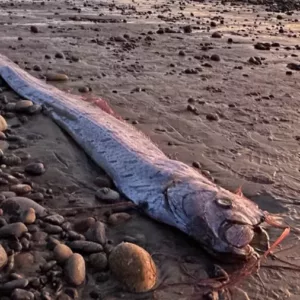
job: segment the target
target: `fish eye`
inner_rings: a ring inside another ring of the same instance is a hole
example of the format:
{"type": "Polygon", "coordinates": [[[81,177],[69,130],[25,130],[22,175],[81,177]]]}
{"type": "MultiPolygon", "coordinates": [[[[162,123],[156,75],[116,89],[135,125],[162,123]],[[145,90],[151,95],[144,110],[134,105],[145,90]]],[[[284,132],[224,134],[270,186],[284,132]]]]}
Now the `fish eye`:
{"type": "Polygon", "coordinates": [[[228,209],[232,207],[232,200],[229,198],[220,198],[216,200],[216,203],[220,206],[224,208],[227,208],[228,209]]]}

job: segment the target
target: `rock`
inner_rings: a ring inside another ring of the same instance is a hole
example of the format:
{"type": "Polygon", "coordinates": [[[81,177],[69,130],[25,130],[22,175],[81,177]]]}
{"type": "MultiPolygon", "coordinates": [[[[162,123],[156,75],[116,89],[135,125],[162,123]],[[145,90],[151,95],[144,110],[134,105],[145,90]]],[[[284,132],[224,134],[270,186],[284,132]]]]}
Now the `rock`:
{"type": "Polygon", "coordinates": [[[15,106],[15,111],[18,112],[25,112],[27,111],[29,107],[33,105],[33,102],[29,100],[21,100],[17,102],[15,106]]]}
{"type": "Polygon", "coordinates": [[[107,239],[106,236],[106,228],[105,224],[99,221],[98,221],[91,226],[85,234],[85,237],[90,241],[96,242],[102,244],[102,245],[106,244],[107,239]]]}
{"type": "Polygon", "coordinates": [[[121,243],[114,248],[109,257],[109,265],[111,270],[114,275],[129,291],[134,292],[144,292],[148,291],[153,288],[156,282],[157,278],[157,272],[155,264],[151,257],[149,253],[142,248],[134,244],[130,243],[121,243]]]}
{"type": "Polygon", "coordinates": [[[61,225],[64,221],[64,217],[60,215],[56,214],[52,215],[50,215],[44,218],[43,220],[46,222],[50,223],[54,225],[61,225]]]}
{"type": "Polygon", "coordinates": [[[287,63],[287,68],[292,69],[290,70],[300,71],[300,64],[294,63],[289,63],[288,65],[287,63]]]}
{"type": "Polygon", "coordinates": [[[34,25],[33,25],[31,26],[30,27],[30,31],[33,33],[38,33],[38,27],[34,25]]]}
{"type": "Polygon", "coordinates": [[[4,116],[0,115],[0,131],[2,132],[6,130],[7,130],[8,126],[6,120],[2,117],[4,116]]]}
{"type": "Polygon", "coordinates": [[[85,240],[85,236],[83,236],[83,235],[71,230],[72,231],[68,231],[68,239],[73,241],[78,240],[83,240],[83,241],[85,240]]]}
{"type": "Polygon", "coordinates": [[[6,225],[1,228],[0,229],[0,238],[13,237],[19,238],[20,237],[26,232],[28,231],[27,227],[22,223],[20,222],[16,222],[18,223],[14,223],[6,225]]]}
{"type": "MultiPolygon", "coordinates": [[[[68,242],[67,244],[73,251],[77,251],[83,253],[95,253],[100,252],[104,249],[103,248],[100,244],[94,242],[86,241],[71,241],[73,242],[68,242]]],[[[1,232],[1,228],[0,230],[1,232]]]]}
{"type": "Polygon", "coordinates": [[[102,271],[106,269],[108,265],[108,262],[107,257],[105,253],[94,253],[89,256],[89,262],[92,267],[97,271],[102,271]]]}
{"type": "Polygon", "coordinates": [[[99,187],[103,188],[106,187],[108,188],[112,186],[112,182],[111,179],[106,176],[99,176],[95,178],[94,183],[96,185],[99,187]]]}
{"type": "Polygon", "coordinates": [[[185,33],[192,33],[192,27],[189,25],[187,25],[183,27],[184,34],[185,33]]]}
{"type": "Polygon", "coordinates": [[[131,215],[128,214],[124,212],[119,212],[121,213],[115,213],[110,215],[108,219],[108,223],[112,225],[117,225],[121,223],[125,222],[131,219],[132,218],[131,215]]]}
{"type": "Polygon", "coordinates": [[[214,31],[211,37],[214,38],[222,38],[222,34],[220,32],[216,31],[215,33],[214,31]]]}
{"type": "Polygon", "coordinates": [[[9,198],[17,196],[16,195],[16,193],[9,191],[2,191],[1,193],[0,191],[0,195],[2,195],[6,198],[9,198]]]}
{"type": "Polygon", "coordinates": [[[9,291],[20,288],[24,288],[28,285],[29,281],[27,279],[21,278],[23,279],[18,279],[10,281],[0,285],[0,292],[1,290],[5,291],[9,291]]]}
{"type": "Polygon", "coordinates": [[[210,59],[213,61],[220,61],[221,59],[219,55],[215,54],[211,55],[210,59]]]}
{"type": "Polygon", "coordinates": [[[5,267],[8,261],[8,257],[6,252],[2,245],[0,243],[0,270],[4,267],[5,267]]]}
{"type": "Polygon", "coordinates": [[[45,232],[49,234],[58,234],[62,232],[64,230],[59,226],[50,224],[46,224],[45,228],[44,229],[45,232]]]}
{"type": "Polygon", "coordinates": [[[75,221],[74,226],[74,230],[82,233],[86,232],[88,229],[92,227],[95,223],[96,222],[94,218],[90,217],[86,218],[81,220],[75,221]]]}
{"type": "Polygon", "coordinates": [[[206,119],[210,121],[219,121],[219,117],[218,114],[212,113],[210,113],[206,115],[206,119]]]}
{"type": "Polygon", "coordinates": [[[34,300],[35,298],[34,294],[32,292],[25,290],[17,288],[18,289],[15,289],[11,295],[11,299],[14,300],[34,300]]]}
{"type": "Polygon", "coordinates": [[[180,56],[185,56],[186,55],[184,51],[182,50],[180,50],[178,54],[180,56]]]}
{"type": "Polygon", "coordinates": [[[90,91],[89,87],[85,86],[81,87],[79,87],[78,90],[79,92],[84,93],[88,93],[90,91]]]}
{"type": "Polygon", "coordinates": [[[38,192],[34,193],[30,193],[32,194],[28,195],[28,197],[36,202],[40,202],[44,199],[44,195],[42,193],[38,192]]]}
{"type": "Polygon", "coordinates": [[[50,250],[54,250],[56,246],[61,244],[59,240],[55,239],[55,238],[50,236],[48,239],[48,243],[47,246],[50,250]]]}
{"type": "Polygon", "coordinates": [[[35,211],[36,215],[40,216],[41,217],[45,215],[46,214],[46,210],[45,208],[34,201],[28,198],[24,197],[11,197],[2,203],[1,208],[4,204],[5,206],[6,201],[11,201],[16,202],[19,206],[21,211],[23,211],[23,212],[29,209],[29,208],[33,208],[35,211]]]}
{"type": "Polygon", "coordinates": [[[64,59],[65,57],[63,53],[62,52],[59,52],[55,53],[55,58],[60,59],[64,59]]]}
{"type": "Polygon", "coordinates": [[[38,65],[34,65],[33,68],[33,70],[38,72],[42,71],[42,68],[38,65]]]}
{"type": "Polygon", "coordinates": [[[259,42],[255,44],[254,47],[255,49],[260,50],[267,51],[265,50],[270,50],[271,46],[271,44],[267,43],[263,43],[259,42]]]}
{"type": "Polygon", "coordinates": [[[46,80],[49,81],[60,81],[58,82],[64,81],[68,81],[69,79],[69,78],[66,74],[54,73],[47,73],[46,76],[46,80]]]}
{"type": "Polygon", "coordinates": [[[25,168],[25,172],[31,175],[41,175],[45,172],[45,168],[43,164],[41,163],[32,163],[28,164],[25,168]]]}
{"type": "Polygon", "coordinates": [[[78,286],[84,283],[86,274],[86,271],[85,262],[83,258],[80,254],[76,253],[75,252],[67,261],[64,269],[66,280],[72,285],[78,286]]]}
{"type": "Polygon", "coordinates": [[[32,208],[27,209],[29,210],[24,211],[24,212],[21,216],[21,220],[24,224],[29,225],[34,223],[36,219],[36,217],[35,210],[32,208]]]}
{"type": "Polygon", "coordinates": [[[58,244],[54,249],[53,254],[54,252],[54,257],[59,263],[63,263],[69,259],[73,253],[73,251],[67,246],[63,244],[58,244]]]}
{"type": "Polygon", "coordinates": [[[30,185],[24,184],[18,184],[10,186],[10,190],[14,192],[18,195],[22,195],[30,193],[32,189],[30,185]]]}
{"type": "Polygon", "coordinates": [[[111,202],[115,202],[120,200],[120,194],[118,192],[106,187],[105,187],[97,190],[96,195],[95,195],[97,199],[111,202]]]}

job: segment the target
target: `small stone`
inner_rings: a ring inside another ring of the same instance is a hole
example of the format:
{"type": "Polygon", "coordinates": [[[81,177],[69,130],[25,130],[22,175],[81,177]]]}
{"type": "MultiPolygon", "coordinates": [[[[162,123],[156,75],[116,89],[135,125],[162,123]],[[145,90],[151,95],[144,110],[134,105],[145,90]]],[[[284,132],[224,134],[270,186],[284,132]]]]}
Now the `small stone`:
{"type": "Polygon", "coordinates": [[[29,281],[26,279],[21,278],[23,279],[18,279],[7,282],[1,285],[0,286],[0,291],[2,290],[7,291],[11,291],[15,289],[21,288],[21,289],[26,287],[28,285],[29,281]]]}
{"type": "Polygon", "coordinates": [[[2,245],[0,243],[0,270],[4,267],[5,267],[8,261],[8,257],[6,252],[2,245]]]}
{"type": "Polygon", "coordinates": [[[2,132],[6,130],[7,130],[8,126],[6,120],[2,117],[4,116],[0,115],[0,131],[2,132]]]}
{"type": "Polygon", "coordinates": [[[84,93],[88,93],[90,91],[89,87],[85,86],[81,87],[79,87],[78,90],[79,92],[84,93]]]}
{"type": "Polygon", "coordinates": [[[263,43],[259,42],[255,44],[254,47],[255,49],[260,50],[267,51],[265,50],[270,50],[271,46],[271,44],[267,43],[263,43]]]}
{"type": "Polygon", "coordinates": [[[44,218],[44,221],[50,223],[54,225],[61,225],[64,221],[64,217],[60,215],[56,214],[52,215],[50,215],[44,218]]]}
{"type": "Polygon", "coordinates": [[[201,168],[201,166],[199,162],[195,161],[192,163],[192,165],[193,167],[199,169],[201,168]]]}
{"type": "Polygon", "coordinates": [[[99,243],[102,245],[105,245],[107,240],[106,235],[106,229],[105,224],[99,221],[98,221],[92,225],[85,234],[85,236],[88,240],[99,243]]]}
{"type": "Polygon", "coordinates": [[[62,232],[64,230],[59,226],[50,224],[46,224],[45,228],[44,229],[45,232],[49,234],[58,234],[62,232]]]}
{"type": "Polygon", "coordinates": [[[35,298],[34,294],[32,292],[25,290],[17,288],[18,289],[15,289],[11,295],[11,299],[14,300],[34,300],[35,298]]]}
{"type": "Polygon", "coordinates": [[[68,260],[68,259],[73,253],[73,251],[67,246],[63,244],[60,244],[55,247],[53,253],[54,251],[54,257],[59,263],[63,263],[68,260]]]}
{"type": "Polygon", "coordinates": [[[55,58],[60,59],[64,59],[65,57],[63,53],[62,52],[59,52],[55,53],[55,58]]]}
{"type": "Polygon", "coordinates": [[[96,195],[95,195],[97,199],[111,202],[115,202],[120,200],[120,194],[118,192],[106,187],[105,187],[97,190],[96,195]]]}
{"type": "Polygon", "coordinates": [[[42,71],[42,68],[38,65],[34,65],[33,68],[33,70],[38,72],[42,71]]]}
{"type": "Polygon", "coordinates": [[[75,252],[67,261],[64,270],[66,278],[67,281],[72,285],[78,286],[84,283],[86,274],[86,271],[85,262],[83,258],[80,254],[76,253],[75,252]]]}
{"type": "Polygon", "coordinates": [[[192,27],[189,25],[187,25],[183,27],[184,34],[185,33],[192,33],[192,27]]]}
{"type": "Polygon", "coordinates": [[[125,222],[131,219],[132,218],[131,215],[128,214],[124,212],[119,212],[121,213],[115,213],[110,215],[108,219],[108,223],[112,225],[117,225],[121,223],[125,222]]]}
{"type": "Polygon", "coordinates": [[[185,56],[185,52],[182,50],[180,50],[178,54],[180,56],[185,56]]]}
{"type": "Polygon", "coordinates": [[[31,175],[41,175],[45,172],[45,168],[43,164],[41,163],[32,163],[28,164],[25,168],[25,172],[26,172],[31,175]]]}
{"type": "Polygon", "coordinates": [[[49,81],[57,81],[61,82],[64,81],[68,81],[69,79],[69,78],[66,74],[54,73],[47,73],[46,76],[46,80],[49,81]]]}
{"type": "Polygon", "coordinates": [[[21,217],[21,220],[24,224],[29,225],[34,223],[36,219],[36,217],[35,210],[32,208],[30,208],[24,212],[21,217]]]}
{"type": "Polygon", "coordinates": [[[289,63],[288,65],[287,63],[287,68],[292,69],[290,70],[300,71],[300,64],[294,63],[289,63]]]}
{"type": "Polygon", "coordinates": [[[75,230],[82,233],[85,232],[96,223],[95,218],[89,217],[81,220],[75,221],[74,226],[74,230],[75,230]]]}
{"type": "Polygon", "coordinates": [[[26,232],[28,231],[27,227],[22,223],[20,222],[16,222],[18,223],[14,223],[6,225],[1,228],[0,229],[0,238],[13,237],[19,238],[20,237],[26,232]]]}
{"type": "Polygon", "coordinates": [[[94,269],[98,271],[102,271],[106,269],[108,265],[108,262],[107,257],[105,253],[94,253],[89,256],[89,262],[94,269]]]}
{"type": "Polygon", "coordinates": [[[219,55],[215,54],[211,55],[210,59],[213,61],[220,61],[221,59],[219,55]]]}
{"type": "Polygon", "coordinates": [[[42,202],[40,201],[44,200],[44,195],[42,193],[38,192],[34,193],[32,193],[27,197],[31,197],[29,198],[37,202],[42,202]]]}
{"type": "Polygon", "coordinates": [[[114,248],[109,257],[109,265],[112,272],[117,279],[126,286],[127,289],[132,292],[145,292],[153,288],[156,282],[157,278],[157,272],[155,264],[150,254],[142,248],[134,244],[130,243],[121,243],[114,248]]]}
{"type": "Polygon", "coordinates": [[[79,240],[80,240],[84,241],[85,239],[85,237],[81,234],[80,234],[75,231],[68,231],[68,239],[72,241],[79,240]]]}
{"type": "Polygon", "coordinates": [[[38,27],[34,25],[33,25],[31,26],[30,27],[30,31],[33,33],[38,33],[38,27]]]}
{"type": "Polygon", "coordinates": [[[214,38],[222,38],[222,34],[219,32],[217,31],[213,33],[211,37],[214,38]]]}
{"type": "Polygon", "coordinates": [[[50,236],[48,239],[48,243],[47,246],[50,250],[54,250],[56,246],[61,244],[59,240],[55,239],[55,238],[50,236]]]}
{"type": "Polygon", "coordinates": [[[33,102],[29,100],[21,100],[16,103],[15,108],[16,112],[25,112],[27,111],[29,107],[33,105],[33,102]]]}
{"type": "Polygon", "coordinates": [[[73,251],[77,251],[81,253],[95,253],[103,251],[103,247],[99,244],[94,242],[88,241],[71,241],[73,242],[68,242],[67,244],[73,251]]]}
{"type": "Polygon", "coordinates": [[[18,184],[10,186],[10,190],[14,192],[18,195],[22,195],[30,193],[32,189],[30,185],[24,184],[18,184]]]}
{"type": "Polygon", "coordinates": [[[206,115],[206,119],[210,121],[219,121],[219,116],[217,114],[213,113],[210,113],[206,115]]]}
{"type": "Polygon", "coordinates": [[[112,182],[111,179],[106,176],[99,176],[95,178],[94,183],[96,185],[99,187],[103,188],[104,187],[110,188],[112,186],[112,182]]]}

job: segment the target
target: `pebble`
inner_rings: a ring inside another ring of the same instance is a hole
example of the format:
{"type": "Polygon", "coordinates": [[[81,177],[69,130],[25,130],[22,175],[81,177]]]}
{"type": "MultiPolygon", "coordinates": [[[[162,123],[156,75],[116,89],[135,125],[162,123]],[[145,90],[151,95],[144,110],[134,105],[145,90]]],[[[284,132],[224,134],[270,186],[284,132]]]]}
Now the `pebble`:
{"type": "Polygon", "coordinates": [[[79,87],[78,90],[79,92],[84,93],[88,93],[90,90],[90,88],[86,86],[82,86],[84,87],[79,87]]]}
{"type": "Polygon", "coordinates": [[[99,187],[103,188],[104,187],[111,187],[112,185],[112,183],[111,179],[105,176],[99,176],[95,178],[94,183],[96,185],[99,187]]]}
{"type": "Polygon", "coordinates": [[[56,52],[55,54],[55,58],[60,59],[64,59],[65,57],[63,53],[61,52],[56,52]]]}
{"type": "Polygon", "coordinates": [[[107,257],[105,253],[94,253],[89,256],[89,262],[90,264],[95,270],[100,271],[104,271],[107,267],[108,266],[108,262],[107,257]]]}
{"type": "Polygon", "coordinates": [[[86,274],[86,270],[84,258],[79,254],[75,252],[66,262],[66,264],[64,269],[66,280],[72,285],[78,286],[84,283],[86,274]]]}
{"type": "Polygon", "coordinates": [[[155,264],[150,254],[142,248],[134,244],[125,242],[118,245],[114,248],[109,257],[109,265],[111,270],[114,275],[129,291],[134,292],[144,292],[148,291],[153,288],[156,282],[157,278],[157,272],[155,264]]]}
{"type": "Polygon", "coordinates": [[[206,115],[206,119],[210,121],[219,121],[219,117],[218,114],[214,113],[210,113],[206,115]]]}
{"type": "Polygon", "coordinates": [[[11,299],[14,300],[34,300],[35,298],[34,294],[32,292],[22,289],[16,288],[11,295],[11,299]]]}
{"type": "Polygon", "coordinates": [[[0,291],[3,290],[8,291],[20,288],[24,288],[28,285],[29,281],[27,279],[21,278],[23,279],[18,279],[10,281],[0,285],[0,291]]]}
{"type": "Polygon", "coordinates": [[[20,237],[26,232],[28,231],[27,227],[23,223],[19,222],[15,223],[14,223],[6,225],[1,228],[0,229],[0,238],[13,237],[19,238],[20,237]]]}
{"type": "Polygon", "coordinates": [[[95,195],[97,199],[112,202],[119,201],[120,199],[120,194],[118,192],[106,187],[105,187],[97,190],[96,195],[95,195]]]}
{"type": "Polygon", "coordinates": [[[189,25],[187,25],[183,27],[184,34],[185,33],[192,33],[192,27],[189,25]]]}
{"type": "Polygon", "coordinates": [[[41,175],[45,172],[45,168],[43,164],[44,163],[32,163],[28,164],[25,168],[25,172],[31,175],[41,175]]]}
{"type": "Polygon", "coordinates": [[[42,193],[38,192],[34,193],[32,193],[29,195],[30,199],[31,199],[37,202],[41,202],[44,198],[44,195],[42,193]]]}
{"type": "Polygon", "coordinates": [[[42,68],[38,65],[34,65],[33,68],[33,70],[38,72],[42,71],[42,68]]]}
{"type": "Polygon", "coordinates": [[[10,190],[14,192],[18,195],[22,195],[30,193],[32,189],[30,185],[24,184],[18,184],[10,186],[10,190]]]}
{"type": "Polygon", "coordinates": [[[88,241],[71,241],[73,242],[68,242],[67,245],[74,251],[76,251],[84,253],[95,253],[103,251],[103,247],[99,244],[94,242],[88,241]]]}
{"type": "Polygon", "coordinates": [[[58,234],[62,232],[64,230],[59,226],[50,224],[46,224],[45,228],[44,229],[45,232],[49,234],[58,234]]]}
{"type": "Polygon", "coordinates": [[[38,27],[34,25],[33,25],[31,26],[30,27],[30,31],[33,33],[38,33],[38,27]]]}
{"type": "Polygon", "coordinates": [[[73,253],[73,251],[67,246],[63,244],[58,244],[54,249],[53,254],[54,252],[54,257],[59,263],[63,263],[68,260],[68,259],[73,253]]]}
{"type": "Polygon", "coordinates": [[[68,231],[68,236],[69,240],[75,241],[76,240],[85,240],[85,236],[83,236],[83,235],[71,230],[72,231],[68,231]]]}
{"type": "Polygon", "coordinates": [[[292,69],[290,70],[300,71],[300,64],[293,63],[289,63],[288,65],[287,63],[287,68],[292,69]]]}
{"type": "Polygon", "coordinates": [[[90,241],[96,242],[102,244],[102,245],[106,244],[107,239],[106,236],[106,227],[104,223],[99,221],[98,221],[95,223],[89,228],[85,234],[85,237],[90,241]]]}
{"type": "Polygon", "coordinates": [[[54,225],[61,225],[64,221],[65,220],[63,216],[56,214],[52,215],[50,215],[44,218],[44,221],[50,223],[54,225]]]}
{"type": "Polygon", "coordinates": [[[211,36],[213,38],[222,38],[222,34],[219,32],[218,31],[214,32],[211,36]]]}
{"type": "Polygon", "coordinates": [[[2,132],[6,130],[7,130],[8,126],[6,120],[2,117],[4,116],[0,115],[0,131],[2,132]]]}
{"type": "Polygon", "coordinates": [[[35,211],[36,215],[40,216],[44,216],[46,213],[46,209],[42,206],[31,199],[30,199],[26,197],[11,197],[4,201],[3,206],[6,202],[7,201],[12,201],[18,204],[21,210],[21,211],[25,211],[29,209],[29,208],[33,208],[35,211]]]}
{"type": "Polygon", "coordinates": [[[46,76],[46,80],[49,81],[57,81],[61,82],[64,81],[68,81],[69,79],[69,78],[66,74],[56,73],[47,73],[46,76]]]}
{"type": "Polygon", "coordinates": [[[33,105],[33,102],[29,100],[21,100],[17,102],[15,106],[15,111],[18,112],[27,112],[28,108],[33,105]]]}
{"type": "Polygon", "coordinates": [[[112,225],[117,225],[121,223],[125,222],[131,219],[132,218],[130,214],[123,212],[119,212],[121,213],[115,213],[110,215],[108,219],[108,223],[112,225]]]}
{"type": "Polygon", "coordinates": [[[8,261],[8,257],[6,252],[2,245],[0,243],[0,270],[6,265],[8,261]]]}
{"type": "Polygon", "coordinates": [[[47,245],[50,250],[54,250],[56,246],[61,244],[60,241],[55,238],[50,236],[48,239],[48,243],[47,245]]]}
{"type": "Polygon", "coordinates": [[[211,55],[210,59],[213,61],[220,61],[221,59],[219,55],[215,54],[211,55]]]}
{"type": "Polygon", "coordinates": [[[9,191],[2,191],[1,193],[0,191],[0,195],[2,195],[6,198],[9,198],[17,196],[16,195],[16,193],[9,191]]]}
{"type": "Polygon", "coordinates": [[[74,226],[74,230],[82,233],[85,232],[95,224],[95,218],[89,217],[84,219],[76,221],[75,220],[74,226]]]}
{"type": "Polygon", "coordinates": [[[271,46],[271,44],[267,43],[263,43],[259,42],[255,44],[254,47],[255,49],[260,50],[267,51],[265,50],[270,50],[271,46]]]}
{"type": "Polygon", "coordinates": [[[29,210],[24,211],[24,212],[21,216],[21,220],[24,224],[29,225],[34,223],[36,219],[36,217],[35,210],[32,208],[27,209],[29,210]]]}

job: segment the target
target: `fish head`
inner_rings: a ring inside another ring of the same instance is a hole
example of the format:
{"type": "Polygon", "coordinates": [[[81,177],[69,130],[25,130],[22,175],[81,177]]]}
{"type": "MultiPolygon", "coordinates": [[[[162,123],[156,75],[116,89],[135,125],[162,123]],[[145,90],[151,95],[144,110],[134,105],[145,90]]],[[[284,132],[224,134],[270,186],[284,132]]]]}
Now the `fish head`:
{"type": "Polygon", "coordinates": [[[189,215],[190,219],[189,228],[190,234],[203,245],[206,250],[216,256],[226,258],[231,257],[243,259],[248,259],[255,253],[250,244],[255,234],[255,230],[265,219],[264,212],[252,201],[242,196],[235,194],[223,189],[218,189],[214,190],[208,189],[202,189],[197,192],[190,195],[190,199],[185,203],[189,208],[189,215]]]}

